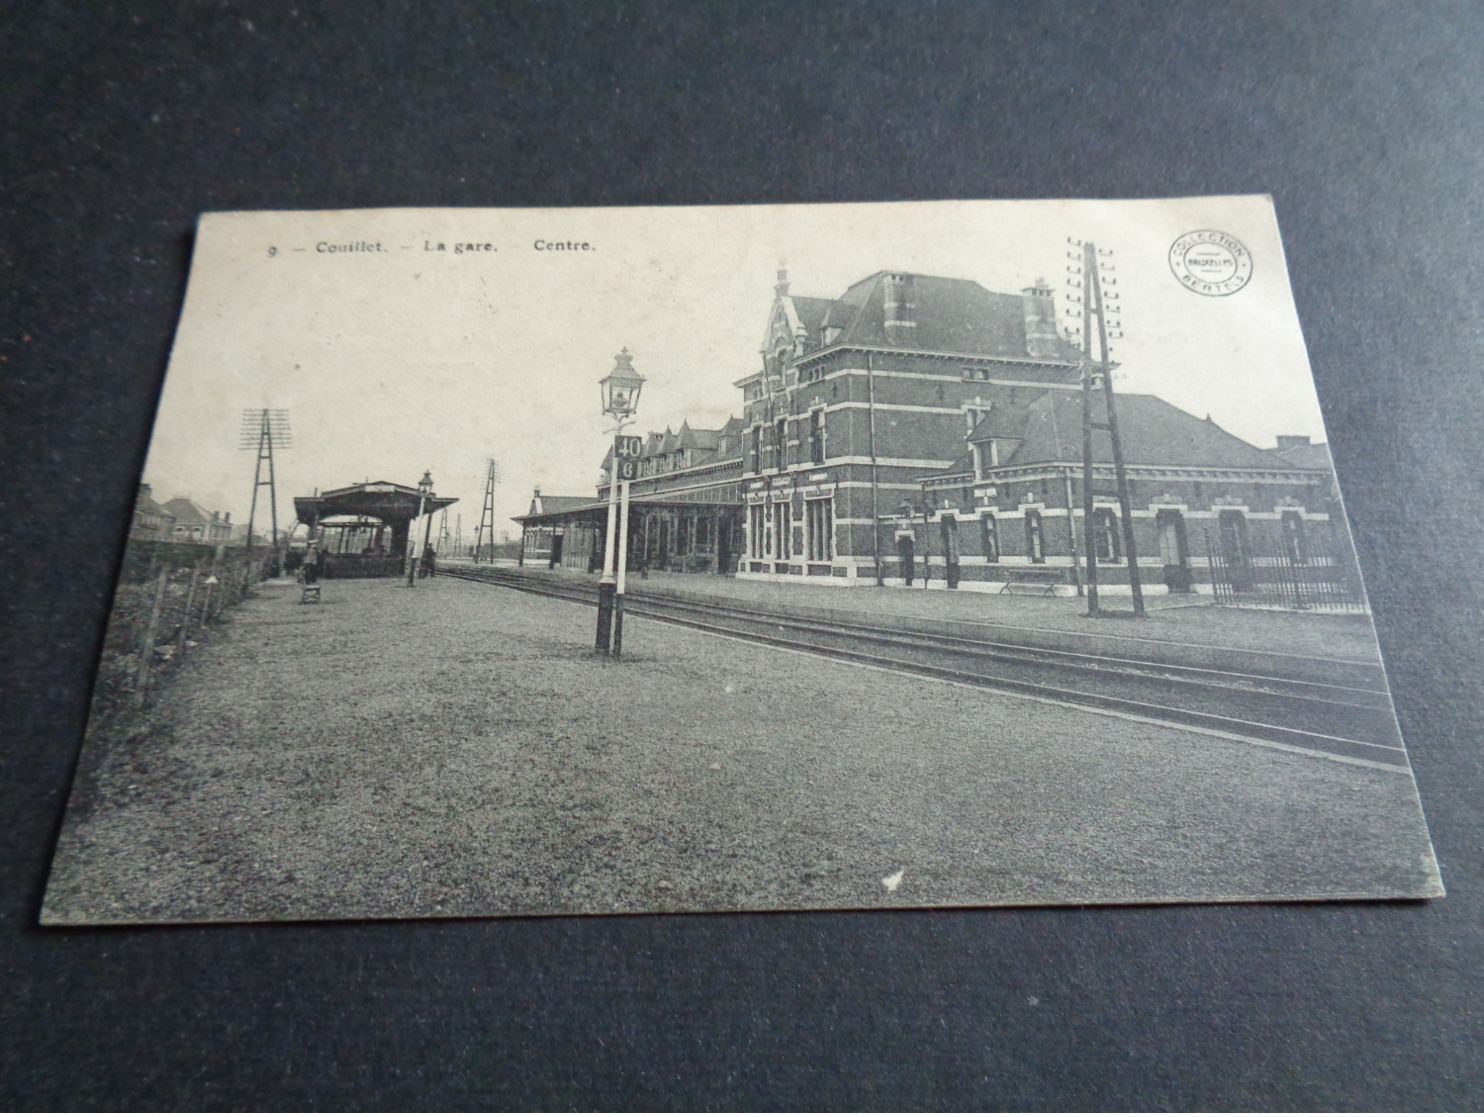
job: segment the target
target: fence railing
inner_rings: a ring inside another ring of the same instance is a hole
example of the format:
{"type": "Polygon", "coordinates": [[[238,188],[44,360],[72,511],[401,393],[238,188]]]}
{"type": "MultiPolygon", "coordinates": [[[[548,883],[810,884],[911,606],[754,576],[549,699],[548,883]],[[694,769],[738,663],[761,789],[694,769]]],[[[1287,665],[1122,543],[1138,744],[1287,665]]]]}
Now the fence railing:
{"type": "Polygon", "coordinates": [[[274,553],[262,549],[193,547],[148,548],[131,542],[114,597],[94,692],[94,716],[105,716],[121,708],[143,706],[162,672],[186,658],[202,631],[218,620],[225,611],[244,599],[267,575],[274,553]]]}
{"type": "Polygon", "coordinates": [[[1235,558],[1206,532],[1205,539],[1208,570],[1214,599],[1218,604],[1283,610],[1349,613],[1368,613],[1369,609],[1353,564],[1332,556],[1296,556],[1286,552],[1270,555],[1243,554],[1235,558]]]}

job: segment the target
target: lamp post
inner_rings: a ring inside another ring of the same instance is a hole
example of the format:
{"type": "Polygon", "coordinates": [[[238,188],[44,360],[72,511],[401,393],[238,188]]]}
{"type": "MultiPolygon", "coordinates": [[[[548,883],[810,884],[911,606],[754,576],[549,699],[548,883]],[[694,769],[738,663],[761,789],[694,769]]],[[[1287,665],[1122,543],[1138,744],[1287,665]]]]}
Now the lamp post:
{"type": "MultiPolygon", "coordinates": [[[[433,481],[429,470],[425,472],[418,486],[419,500],[417,518],[423,517],[427,503],[433,492],[433,481]]],[[[416,587],[416,558],[414,550],[414,539],[412,525],[409,524],[407,548],[408,587],[416,587]]],[[[425,531],[423,549],[425,554],[428,543],[428,534],[431,524],[430,516],[425,531]]]]}
{"type": "Polygon", "coordinates": [[[629,480],[636,474],[638,453],[631,444],[640,440],[623,436],[622,432],[636,410],[644,378],[634,370],[631,356],[625,347],[615,359],[615,366],[600,382],[603,413],[612,417],[617,425],[608,432],[615,435],[609,475],[607,529],[604,539],[604,564],[599,586],[599,600],[596,645],[597,650],[615,657],[621,655],[623,599],[625,587],[629,480]]]}

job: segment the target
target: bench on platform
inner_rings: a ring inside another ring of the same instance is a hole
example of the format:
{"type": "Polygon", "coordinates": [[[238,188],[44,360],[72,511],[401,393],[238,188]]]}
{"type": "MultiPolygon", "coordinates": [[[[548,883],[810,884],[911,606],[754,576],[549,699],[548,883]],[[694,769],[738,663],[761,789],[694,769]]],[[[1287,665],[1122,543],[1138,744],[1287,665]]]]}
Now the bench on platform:
{"type": "Polygon", "coordinates": [[[1000,588],[1000,594],[1046,596],[1053,595],[1057,586],[1065,583],[1064,573],[1060,569],[1031,568],[1019,571],[1000,588]]]}

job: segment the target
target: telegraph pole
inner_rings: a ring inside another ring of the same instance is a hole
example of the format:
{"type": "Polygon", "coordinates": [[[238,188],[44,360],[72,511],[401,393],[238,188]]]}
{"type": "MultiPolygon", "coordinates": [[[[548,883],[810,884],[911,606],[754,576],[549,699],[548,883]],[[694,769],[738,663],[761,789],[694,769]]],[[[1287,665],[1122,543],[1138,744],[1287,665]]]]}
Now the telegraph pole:
{"type": "MultiPolygon", "coordinates": [[[[1133,527],[1130,493],[1117,418],[1113,380],[1113,367],[1108,346],[1108,316],[1103,291],[1103,282],[1096,248],[1090,242],[1085,248],[1093,263],[1088,269],[1089,293],[1096,303],[1103,385],[1108,429],[1114,462],[1121,521],[1134,615],[1141,618],[1145,614],[1136,543],[1133,527]]],[[[1116,280],[1108,279],[1108,285],[1116,285],[1116,280]]]]}
{"type": "MultiPolygon", "coordinates": [[[[1100,616],[1098,585],[1097,555],[1094,534],[1094,479],[1092,397],[1091,382],[1093,371],[1090,348],[1092,301],[1083,290],[1082,298],[1082,347],[1081,374],[1084,539],[1087,567],[1086,571],[1088,616],[1100,616]]],[[[1082,276],[1084,288],[1086,283],[1087,259],[1092,259],[1095,270],[1095,249],[1090,244],[1084,247],[1082,276]]]]}
{"type": "Polygon", "coordinates": [[[488,532],[490,548],[489,560],[492,564],[494,560],[494,490],[499,475],[496,460],[492,457],[487,459],[486,480],[481,517],[476,535],[473,557],[476,563],[480,561],[486,532],[488,532]]]}
{"type": "Polygon", "coordinates": [[[1139,618],[1145,615],[1136,541],[1133,528],[1131,498],[1119,431],[1109,336],[1121,336],[1121,332],[1110,331],[1110,313],[1116,313],[1116,294],[1105,295],[1104,287],[1116,286],[1116,279],[1105,277],[1103,271],[1112,271],[1111,253],[1098,250],[1092,242],[1080,243],[1080,267],[1067,269],[1080,281],[1082,359],[1083,485],[1084,543],[1087,555],[1088,616],[1101,615],[1098,590],[1094,489],[1093,430],[1107,430],[1111,447],[1120,513],[1121,532],[1127,564],[1133,613],[1139,618]],[[1093,419],[1094,379],[1101,379],[1106,421],[1099,423],[1093,419]],[[1096,323],[1098,347],[1094,360],[1092,337],[1094,319],[1096,323]]]}
{"type": "Polygon", "coordinates": [[[260,488],[266,485],[270,490],[269,498],[271,519],[272,543],[275,559],[275,575],[281,564],[281,558],[276,515],[276,479],[274,457],[275,448],[286,449],[291,447],[289,412],[285,409],[258,408],[243,410],[238,449],[256,451],[255,476],[247,532],[247,555],[251,555],[257,501],[260,488]],[[266,461],[267,477],[263,479],[263,468],[266,461]]]}

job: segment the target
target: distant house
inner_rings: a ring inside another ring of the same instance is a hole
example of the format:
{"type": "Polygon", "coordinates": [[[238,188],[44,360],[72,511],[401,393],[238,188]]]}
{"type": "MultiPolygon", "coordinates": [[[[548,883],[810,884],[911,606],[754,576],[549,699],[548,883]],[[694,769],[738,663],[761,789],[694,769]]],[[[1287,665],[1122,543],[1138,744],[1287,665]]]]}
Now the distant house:
{"type": "Polygon", "coordinates": [[[193,542],[214,545],[228,542],[232,535],[231,513],[208,512],[189,498],[177,497],[165,503],[162,509],[175,519],[168,536],[176,542],[193,542]]]}
{"type": "Polygon", "coordinates": [[[173,536],[174,516],[153,499],[151,485],[142,482],[138,488],[129,537],[134,540],[170,540],[173,536]]]}

